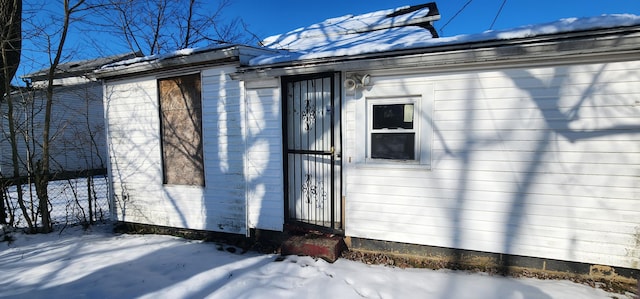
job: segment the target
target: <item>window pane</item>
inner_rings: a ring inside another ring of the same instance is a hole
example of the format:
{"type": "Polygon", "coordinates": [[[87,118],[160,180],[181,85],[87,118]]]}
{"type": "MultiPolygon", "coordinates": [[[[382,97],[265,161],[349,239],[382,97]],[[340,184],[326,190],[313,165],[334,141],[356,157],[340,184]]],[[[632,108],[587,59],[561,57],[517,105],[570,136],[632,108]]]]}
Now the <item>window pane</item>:
{"type": "Polygon", "coordinates": [[[388,105],[373,105],[373,129],[413,129],[413,104],[390,104],[388,105]]]}
{"type": "Polygon", "coordinates": [[[373,133],[371,136],[371,158],[379,159],[415,160],[415,133],[373,133]]]}

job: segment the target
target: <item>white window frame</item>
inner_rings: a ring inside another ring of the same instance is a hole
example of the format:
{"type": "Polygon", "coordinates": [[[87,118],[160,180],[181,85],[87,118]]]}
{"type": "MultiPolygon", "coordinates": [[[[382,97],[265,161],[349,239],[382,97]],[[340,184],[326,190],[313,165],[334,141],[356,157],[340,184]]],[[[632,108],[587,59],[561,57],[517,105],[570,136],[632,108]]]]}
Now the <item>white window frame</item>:
{"type": "Polygon", "coordinates": [[[374,76],[371,87],[365,89],[355,95],[356,105],[355,146],[356,154],[355,161],[357,167],[392,168],[410,168],[431,169],[431,159],[433,128],[432,124],[434,91],[433,85],[420,78],[383,78],[374,76]],[[414,103],[414,129],[416,133],[416,160],[374,159],[370,158],[370,141],[372,130],[372,108],[374,104],[414,103]]]}
{"type": "Polygon", "coordinates": [[[367,98],[367,137],[366,135],[367,140],[366,144],[367,148],[366,155],[366,159],[369,163],[383,160],[406,163],[417,163],[420,159],[420,131],[419,118],[416,117],[416,112],[420,110],[420,104],[419,97],[401,97],[399,98],[367,98]],[[377,133],[387,134],[400,133],[414,133],[414,159],[407,160],[395,159],[372,158],[371,152],[372,148],[372,140],[371,135],[377,133]],[[400,128],[394,129],[373,129],[373,107],[379,105],[393,105],[396,104],[413,104],[413,113],[412,117],[413,127],[412,129],[404,129],[400,128]]]}

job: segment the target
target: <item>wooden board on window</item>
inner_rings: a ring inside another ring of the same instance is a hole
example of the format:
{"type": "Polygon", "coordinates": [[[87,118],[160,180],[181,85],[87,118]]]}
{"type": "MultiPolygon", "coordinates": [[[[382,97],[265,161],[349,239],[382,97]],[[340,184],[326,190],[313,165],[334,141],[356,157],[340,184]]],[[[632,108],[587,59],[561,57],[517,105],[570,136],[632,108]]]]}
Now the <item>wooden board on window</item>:
{"type": "Polygon", "coordinates": [[[160,107],[163,165],[163,183],[178,185],[204,185],[204,167],[203,162],[201,88],[200,73],[158,80],[160,107]]]}

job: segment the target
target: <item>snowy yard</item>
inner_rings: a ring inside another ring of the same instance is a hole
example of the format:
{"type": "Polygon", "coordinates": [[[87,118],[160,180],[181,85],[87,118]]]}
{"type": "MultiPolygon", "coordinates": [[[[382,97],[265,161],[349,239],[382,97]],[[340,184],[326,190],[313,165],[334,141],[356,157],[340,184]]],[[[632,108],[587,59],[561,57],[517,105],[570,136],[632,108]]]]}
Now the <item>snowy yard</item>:
{"type": "Polygon", "coordinates": [[[446,270],[406,269],[367,265],[343,259],[333,264],[307,257],[290,256],[280,262],[277,255],[263,255],[255,253],[231,253],[215,244],[157,235],[122,235],[111,233],[111,225],[104,225],[85,232],[78,227],[68,228],[62,232],[45,235],[15,235],[14,243],[0,242],[0,298],[390,298],[632,298],[631,293],[626,296],[607,292],[567,281],[507,278],[482,274],[446,270]]]}
{"type": "MultiPolygon", "coordinates": [[[[50,211],[53,223],[60,225],[87,222],[91,219],[98,221],[109,220],[110,214],[109,201],[107,195],[107,180],[105,176],[95,176],[90,178],[79,178],[63,180],[50,181],[48,187],[48,192],[51,206],[50,211]]],[[[15,227],[26,227],[27,225],[19,206],[18,201],[18,194],[16,186],[11,186],[7,188],[5,196],[8,198],[8,204],[9,214],[13,215],[15,227]]],[[[38,200],[34,184],[26,184],[22,186],[25,203],[30,214],[30,218],[34,220],[37,212],[38,200]]],[[[40,225],[40,219],[38,216],[38,224],[40,225]]]]}

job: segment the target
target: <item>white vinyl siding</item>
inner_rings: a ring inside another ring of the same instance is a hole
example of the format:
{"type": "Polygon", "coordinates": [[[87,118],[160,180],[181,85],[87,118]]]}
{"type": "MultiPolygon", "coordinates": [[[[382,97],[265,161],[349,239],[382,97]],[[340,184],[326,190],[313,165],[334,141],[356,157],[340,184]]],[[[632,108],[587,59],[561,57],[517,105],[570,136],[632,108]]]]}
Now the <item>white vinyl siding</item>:
{"type": "MultiPolygon", "coordinates": [[[[50,134],[51,138],[50,149],[51,156],[50,167],[52,172],[65,171],[73,171],[106,168],[106,151],[102,99],[102,88],[98,82],[70,86],[58,87],[54,88],[50,134]]],[[[43,89],[35,89],[31,91],[13,95],[14,109],[17,135],[17,144],[21,168],[20,174],[27,175],[28,154],[35,150],[34,158],[39,159],[41,154],[42,135],[44,124],[46,96],[43,89]],[[33,107],[25,108],[24,102],[34,102],[33,107]],[[29,149],[25,143],[26,139],[29,143],[29,149]],[[35,148],[32,142],[36,142],[35,148]]],[[[9,127],[6,115],[0,123],[0,129],[4,137],[0,141],[0,171],[5,176],[11,176],[13,172],[12,153],[9,137],[9,127]]],[[[7,113],[7,104],[2,104],[3,113],[7,113]]]]}
{"type": "Polygon", "coordinates": [[[227,75],[234,67],[220,67],[202,71],[202,99],[205,187],[195,186],[171,186],[162,184],[162,169],[159,132],[159,113],[156,76],[124,81],[107,82],[105,88],[105,104],[108,126],[111,176],[114,192],[118,220],[156,225],[246,234],[246,205],[244,173],[244,155],[243,124],[244,106],[241,99],[240,82],[232,79],[227,75]]]}
{"type": "Polygon", "coordinates": [[[170,212],[165,210],[166,200],[163,195],[162,188],[161,155],[160,149],[157,86],[155,78],[145,78],[136,80],[104,83],[104,101],[107,126],[107,140],[109,148],[110,176],[115,204],[117,220],[162,225],[168,225],[172,224],[170,212]]]}
{"type": "Polygon", "coordinates": [[[283,231],[284,211],[282,147],[282,130],[281,97],[277,80],[268,80],[264,82],[247,82],[246,89],[247,117],[246,147],[247,165],[246,170],[247,190],[249,214],[249,226],[253,228],[283,231]]]}
{"type": "Polygon", "coordinates": [[[244,147],[243,134],[245,123],[242,121],[245,109],[242,96],[241,82],[230,78],[228,74],[235,72],[235,66],[228,66],[209,69],[202,72],[203,92],[203,120],[205,183],[205,200],[204,207],[207,212],[207,230],[246,234],[246,207],[244,169],[244,147]]]}
{"type": "Polygon", "coordinates": [[[640,91],[640,61],[560,66],[420,75],[372,76],[372,86],[385,81],[398,81],[397,90],[404,90],[403,82],[419,81],[434,87],[433,128],[430,169],[386,168],[363,167],[357,162],[361,149],[359,127],[364,121],[358,108],[359,94],[346,96],[345,110],[346,234],[356,237],[538,257],[635,268],[640,268],[640,203],[640,109],[637,102],[640,91]]]}

